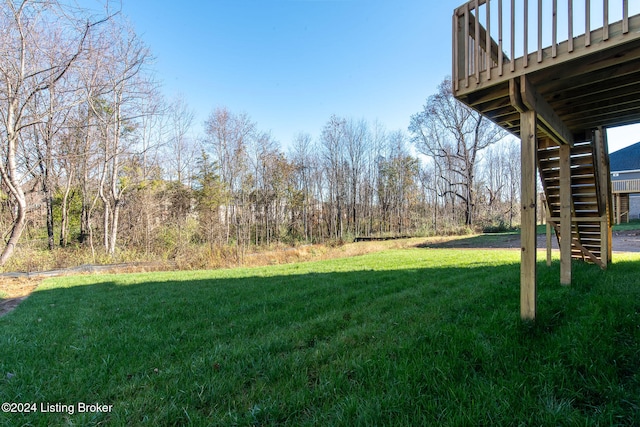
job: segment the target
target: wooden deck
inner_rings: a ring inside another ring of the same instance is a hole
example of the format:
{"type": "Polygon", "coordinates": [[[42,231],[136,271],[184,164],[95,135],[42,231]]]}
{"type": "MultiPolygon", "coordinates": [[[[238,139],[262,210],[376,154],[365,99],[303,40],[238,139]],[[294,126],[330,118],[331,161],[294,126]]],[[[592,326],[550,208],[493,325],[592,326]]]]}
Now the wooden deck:
{"type": "Polygon", "coordinates": [[[640,193],[640,179],[629,179],[625,180],[612,180],[613,205],[613,209],[615,224],[620,224],[623,222],[629,222],[631,218],[630,215],[630,194],[635,194],[640,193]]]}
{"type": "MultiPolygon", "coordinates": [[[[476,17],[476,10],[480,9],[480,16],[494,21],[491,15],[501,9],[502,0],[473,0],[454,12],[454,32],[453,75],[455,96],[516,136],[520,136],[520,113],[510,100],[510,81],[525,76],[528,83],[572,134],[575,141],[588,140],[590,131],[598,127],[610,127],[640,122],[640,15],[632,16],[591,31],[588,36],[583,34],[545,48],[538,46],[534,51],[512,61],[500,48],[505,43],[487,39],[487,32],[476,17]],[[490,40],[492,55],[487,55],[486,40],[490,40]]],[[[515,50],[515,37],[517,30],[530,32],[528,21],[519,26],[511,20],[502,30],[495,29],[496,34],[513,39],[511,49],[515,50]]],[[[543,12],[538,19],[537,28],[541,28],[543,20],[552,21],[557,14],[543,12]]],[[[540,137],[548,136],[556,139],[543,122],[539,127],[540,137]]]]}
{"type": "Polygon", "coordinates": [[[640,14],[629,17],[629,0],[619,0],[616,8],[607,0],[584,0],[581,17],[574,9],[574,1],[561,2],[566,10],[558,10],[558,0],[473,0],[453,11],[453,92],[457,98],[521,139],[522,176],[521,201],[522,205],[521,312],[522,319],[536,319],[536,258],[535,235],[537,197],[536,192],[537,170],[541,178],[548,204],[547,220],[553,225],[559,242],[561,257],[561,284],[571,284],[571,258],[580,258],[606,268],[611,259],[612,190],[609,168],[606,128],[640,122],[640,14]],[[596,10],[600,13],[600,26],[592,31],[596,10]],[[574,28],[585,28],[582,34],[574,35],[574,28]],[[559,22],[559,15],[567,16],[565,21],[559,22]]]}
{"type": "Polygon", "coordinates": [[[615,195],[615,193],[640,193],[640,179],[630,179],[628,180],[616,180],[612,181],[612,191],[615,195]]]}

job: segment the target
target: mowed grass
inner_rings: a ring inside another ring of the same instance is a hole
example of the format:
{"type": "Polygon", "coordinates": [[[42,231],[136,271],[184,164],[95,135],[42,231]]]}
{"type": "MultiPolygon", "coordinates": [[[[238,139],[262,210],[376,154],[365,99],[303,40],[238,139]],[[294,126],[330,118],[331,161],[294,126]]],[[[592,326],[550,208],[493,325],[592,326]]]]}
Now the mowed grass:
{"type": "Polygon", "coordinates": [[[519,251],[493,250],[401,249],[344,259],[261,268],[212,271],[69,277],[47,280],[15,311],[0,319],[0,401],[75,405],[80,402],[114,405],[110,413],[0,413],[0,423],[8,425],[268,425],[305,426],[426,425],[639,425],[640,421],[640,255],[618,255],[607,272],[581,262],[574,265],[574,286],[560,287],[558,261],[551,268],[539,263],[539,318],[533,325],[519,320],[519,251]]]}

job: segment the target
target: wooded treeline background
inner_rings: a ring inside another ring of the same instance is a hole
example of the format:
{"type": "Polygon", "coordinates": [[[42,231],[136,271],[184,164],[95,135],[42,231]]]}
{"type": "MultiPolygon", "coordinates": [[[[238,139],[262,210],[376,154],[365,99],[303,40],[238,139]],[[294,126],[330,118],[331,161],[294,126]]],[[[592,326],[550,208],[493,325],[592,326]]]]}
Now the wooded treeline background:
{"type": "Polygon", "coordinates": [[[186,247],[233,248],[241,257],[251,246],[345,241],[362,236],[409,236],[459,232],[476,227],[506,229],[519,223],[519,146],[495,126],[453,99],[448,79],[426,101],[424,108],[408,119],[408,130],[386,130],[380,123],[339,116],[329,117],[317,138],[302,132],[283,145],[245,114],[218,107],[209,114],[202,136],[194,137],[194,114],[184,99],[164,100],[159,83],[154,80],[153,59],[147,47],[119,13],[106,12],[98,17],[57,1],[5,1],[0,18],[0,42],[5,53],[0,56],[0,107],[2,135],[0,227],[5,244],[0,260],[3,266],[19,244],[51,250],[72,247],[88,251],[94,257],[127,251],[148,257],[171,258],[186,247]]]}

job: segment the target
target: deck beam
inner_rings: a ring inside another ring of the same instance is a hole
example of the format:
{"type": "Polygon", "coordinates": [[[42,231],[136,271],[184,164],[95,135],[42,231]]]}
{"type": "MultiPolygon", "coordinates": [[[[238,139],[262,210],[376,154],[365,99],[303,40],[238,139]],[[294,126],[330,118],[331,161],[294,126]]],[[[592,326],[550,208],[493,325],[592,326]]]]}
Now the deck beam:
{"type": "Polygon", "coordinates": [[[539,120],[545,124],[550,133],[550,137],[559,144],[566,144],[570,146],[574,144],[573,134],[551,107],[530,82],[525,75],[520,77],[520,84],[521,98],[524,105],[530,110],[536,111],[539,120]]]}

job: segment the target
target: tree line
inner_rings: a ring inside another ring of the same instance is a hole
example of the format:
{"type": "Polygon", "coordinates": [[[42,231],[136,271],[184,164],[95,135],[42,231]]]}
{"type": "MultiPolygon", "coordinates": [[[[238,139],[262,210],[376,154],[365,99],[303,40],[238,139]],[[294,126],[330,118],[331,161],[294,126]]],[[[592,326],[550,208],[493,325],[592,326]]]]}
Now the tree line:
{"type": "Polygon", "coordinates": [[[153,254],[170,254],[189,244],[212,248],[234,247],[240,256],[250,247],[283,243],[343,241],[362,236],[402,236],[436,234],[480,226],[512,226],[518,222],[519,150],[500,129],[454,99],[446,78],[421,110],[410,118],[408,130],[387,131],[381,124],[335,115],[328,118],[317,138],[301,132],[285,148],[246,114],[218,107],[207,116],[202,137],[192,137],[195,115],[184,99],[166,100],[154,78],[150,51],[121,14],[107,10],[100,16],[51,0],[6,1],[2,6],[0,39],[6,53],[0,56],[0,102],[2,155],[0,159],[0,224],[5,242],[0,258],[0,266],[7,262],[20,240],[41,241],[46,248],[78,246],[94,253],[114,254],[121,249],[153,254]]]}

